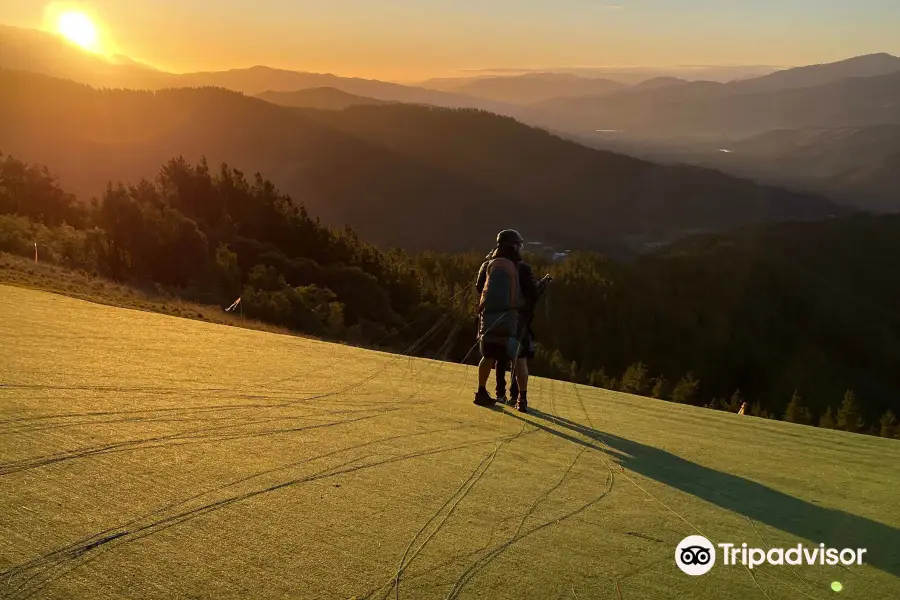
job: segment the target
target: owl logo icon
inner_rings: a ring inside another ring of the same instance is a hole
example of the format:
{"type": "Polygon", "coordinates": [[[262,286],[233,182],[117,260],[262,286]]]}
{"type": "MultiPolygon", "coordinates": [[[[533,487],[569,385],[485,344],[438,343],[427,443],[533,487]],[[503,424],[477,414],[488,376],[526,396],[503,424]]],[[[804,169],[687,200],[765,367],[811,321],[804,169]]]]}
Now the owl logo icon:
{"type": "Polygon", "coordinates": [[[692,576],[697,576],[705,574],[714,566],[716,557],[714,545],[705,537],[697,535],[693,535],[686,538],[679,543],[675,552],[675,561],[677,566],[685,573],[692,576]]]}

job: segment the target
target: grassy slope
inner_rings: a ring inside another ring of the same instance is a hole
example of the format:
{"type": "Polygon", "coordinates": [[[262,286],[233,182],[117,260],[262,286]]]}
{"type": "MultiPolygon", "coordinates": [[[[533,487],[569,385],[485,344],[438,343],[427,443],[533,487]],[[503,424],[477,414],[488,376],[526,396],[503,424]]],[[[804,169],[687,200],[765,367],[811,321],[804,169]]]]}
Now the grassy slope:
{"type": "Polygon", "coordinates": [[[831,580],[841,580],[848,598],[893,598],[900,594],[900,515],[895,484],[900,477],[900,443],[693,408],[547,380],[532,381],[532,415],[477,408],[470,403],[475,369],[95,304],[15,287],[0,286],[0,567],[0,597],[142,597],[387,597],[400,570],[399,597],[421,598],[472,597],[511,598],[827,598],[831,580]],[[755,570],[719,566],[702,578],[685,577],[673,564],[674,545],[698,529],[714,541],[786,546],[802,539],[869,548],[869,567],[766,567],[755,570]]]}
{"type": "Polygon", "coordinates": [[[101,304],[146,311],[281,334],[296,335],[295,333],[280,327],[252,319],[243,318],[237,314],[226,313],[222,307],[187,302],[159,288],[142,290],[110,280],[94,274],[46,263],[35,264],[32,260],[0,251],[0,284],[36,289],[64,295],[101,304]]]}

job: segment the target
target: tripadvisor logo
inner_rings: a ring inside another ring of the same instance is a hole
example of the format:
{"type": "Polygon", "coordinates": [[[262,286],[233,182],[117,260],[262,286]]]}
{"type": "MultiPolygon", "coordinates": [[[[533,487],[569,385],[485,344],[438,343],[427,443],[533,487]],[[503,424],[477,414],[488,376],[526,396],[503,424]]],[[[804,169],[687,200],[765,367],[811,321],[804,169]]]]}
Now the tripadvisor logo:
{"type": "Polygon", "coordinates": [[[675,555],[676,565],[685,573],[692,576],[697,576],[705,574],[714,566],[716,558],[715,548],[711,542],[703,536],[695,535],[686,538],[679,543],[676,549],[675,555]]]}
{"type": "MultiPolygon", "coordinates": [[[[722,564],[728,566],[743,565],[751,569],[765,564],[778,566],[787,565],[825,565],[829,566],[863,564],[863,556],[868,550],[860,548],[856,549],[848,548],[843,549],[829,548],[822,544],[817,547],[805,547],[801,544],[788,549],[780,548],[765,549],[749,547],[745,542],[739,546],[731,543],[721,543],[717,545],[721,552],[722,564]]],[[[716,562],[716,547],[706,537],[694,535],[686,538],[679,543],[675,552],[675,564],[685,573],[692,576],[703,575],[710,571],[716,562]]]]}

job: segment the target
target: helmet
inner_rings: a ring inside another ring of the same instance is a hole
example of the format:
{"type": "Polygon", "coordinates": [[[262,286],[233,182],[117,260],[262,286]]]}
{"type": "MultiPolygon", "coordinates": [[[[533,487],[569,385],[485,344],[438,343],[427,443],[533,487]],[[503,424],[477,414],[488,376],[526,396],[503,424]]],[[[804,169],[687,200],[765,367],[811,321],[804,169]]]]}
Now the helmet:
{"type": "Polygon", "coordinates": [[[497,236],[497,242],[498,246],[508,244],[522,244],[524,240],[517,230],[507,229],[500,232],[497,236]]]}

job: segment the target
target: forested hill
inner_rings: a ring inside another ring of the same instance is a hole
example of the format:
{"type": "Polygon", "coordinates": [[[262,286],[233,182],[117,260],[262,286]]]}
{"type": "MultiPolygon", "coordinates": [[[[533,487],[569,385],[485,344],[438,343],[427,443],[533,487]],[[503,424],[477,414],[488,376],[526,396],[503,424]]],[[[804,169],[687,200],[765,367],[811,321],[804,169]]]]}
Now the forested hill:
{"type": "MultiPolygon", "coordinates": [[[[534,323],[540,347],[532,368],[536,373],[689,403],[736,410],[745,399],[750,413],[893,436],[894,413],[900,413],[900,280],[893,276],[900,268],[900,217],[857,217],[750,229],[729,235],[696,237],[627,264],[611,262],[598,255],[577,253],[560,264],[548,265],[533,259],[538,274],[548,269],[557,277],[534,323]]],[[[60,189],[50,172],[6,156],[0,163],[0,250],[31,257],[35,240],[43,259],[134,283],[154,282],[190,300],[227,306],[240,295],[245,315],[301,332],[367,344],[378,344],[461,361],[474,344],[473,279],[484,254],[386,253],[360,240],[352,231],[334,231],[314,221],[302,206],[261,177],[247,178],[235,169],[169,160],[152,180],[110,186],[97,203],[84,203],[60,189]]]]}
{"type": "Polygon", "coordinates": [[[652,376],[662,374],[672,387],[689,370],[700,382],[701,394],[728,400],[737,391],[750,404],[757,400],[780,416],[795,389],[819,419],[829,406],[836,408],[848,388],[867,403],[869,424],[888,407],[897,412],[900,387],[900,322],[900,280],[886,275],[900,266],[900,216],[837,219],[826,222],[772,226],[721,236],[705,236],[689,239],[627,265],[600,262],[587,256],[568,261],[558,268],[568,283],[553,289],[549,319],[539,325],[549,345],[560,350],[563,356],[593,357],[581,368],[604,368],[609,375],[617,377],[638,360],[648,367],[646,389],[650,389],[652,376]]]}
{"type": "Polygon", "coordinates": [[[525,126],[510,118],[472,110],[451,110],[407,105],[357,106],[338,112],[305,112],[325,123],[481,186],[501,190],[516,198],[521,211],[544,211],[544,218],[595,237],[645,233],[651,235],[674,231],[731,227],[742,224],[800,218],[818,218],[846,211],[823,199],[761,186],[708,169],[684,166],[663,166],[614,153],[590,149],[535,128],[525,126]]]}
{"type": "Polygon", "coordinates": [[[180,154],[194,161],[205,155],[213,165],[225,161],[247,173],[263,172],[328,225],[349,225],[375,244],[416,249],[461,250],[484,247],[497,230],[513,224],[528,231],[531,239],[582,249],[610,248],[636,237],[643,240],[665,239],[696,230],[713,230],[750,223],[819,218],[844,211],[823,198],[762,186],[702,168],[662,166],[573,144],[510,119],[479,111],[441,109],[403,105],[355,107],[342,111],[312,111],[278,106],[221,89],[181,89],[152,92],[94,89],[70,82],[22,72],[0,71],[0,150],[52,167],[66,187],[84,196],[101,192],[107,181],[129,181],[152,176],[161,163],[180,154]]]}
{"type": "Polygon", "coordinates": [[[320,87],[303,89],[291,92],[267,91],[257,95],[257,97],[269,102],[280,105],[321,110],[342,110],[351,106],[362,105],[381,105],[390,104],[390,102],[348,93],[334,87],[320,87]]]}

